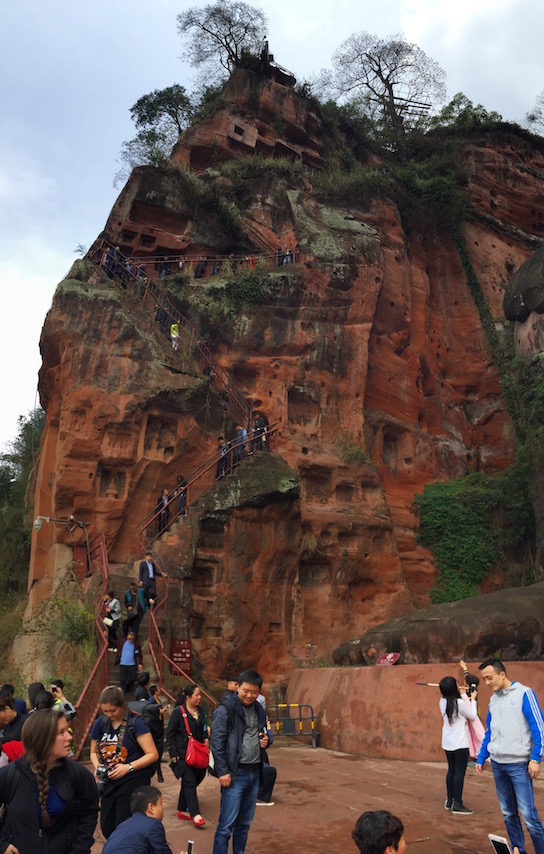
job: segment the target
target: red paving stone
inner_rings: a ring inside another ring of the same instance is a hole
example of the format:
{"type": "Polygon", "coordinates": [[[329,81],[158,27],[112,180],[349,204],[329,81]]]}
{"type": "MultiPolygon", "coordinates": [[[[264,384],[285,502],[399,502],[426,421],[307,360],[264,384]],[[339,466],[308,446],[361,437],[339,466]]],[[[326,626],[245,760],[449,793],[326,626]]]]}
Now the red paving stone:
{"type": "MultiPolygon", "coordinates": [[[[463,800],[475,813],[471,816],[455,816],[444,810],[446,762],[413,762],[362,758],[319,748],[315,750],[294,739],[278,738],[268,754],[278,770],[273,807],[257,807],[245,854],[354,854],[357,850],[351,838],[351,832],[358,817],[365,810],[388,809],[403,819],[409,854],[460,854],[464,852],[493,854],[487,836],[489,832],[505,835],[504,826],[498,805],[490,768],[483,778],[478,777],[473,768],[468,768],[463,800]]],[[[177,819],[176,810],[179,785],[164,762],[165,783],[159,786],[163,793],[166,835],[174,854],[184,850],[188,838],[195,840],[194,854],[211,854],[219,809],[219,783],[209,775],[198,789],[201,812],[207,821],[205,828],[198,830],[177,819]]],[[[538,780],[535,787],[537,805],[544,816],[544,780],[538,780]]],[[[98,829],[93,854],[100,854],[103,841],[98,829]]],[[[534,850],[527,836],[527,851],[534,850]]]]}

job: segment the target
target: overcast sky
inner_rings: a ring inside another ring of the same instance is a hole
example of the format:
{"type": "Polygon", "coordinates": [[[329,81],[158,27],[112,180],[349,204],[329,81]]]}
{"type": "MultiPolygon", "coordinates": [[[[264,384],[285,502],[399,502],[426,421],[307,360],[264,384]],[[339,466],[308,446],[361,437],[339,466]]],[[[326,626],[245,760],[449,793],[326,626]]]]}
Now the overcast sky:
{"type": "MultiPolygon", "coordinates": [[[[179,82],[190,89],[195,74],[182,59],[183,45],[176,30],[176,15],[190,6],[206,6],[202,0],[48,0],[0,0],[0,250],[2,403],[0,407],[0,450],[16,435],[17,417],[35,407],[41,328],[56,287],[73,262],[78,243],[89,247],[102,228],[118,193],[112,183],[122,142],[134,135],[128,110],[142,94],[179,82]]],[[[544,85],[542,34],[544,30],[544,4],[539,0],[364,0],[265,0],[251,4],[264,10],[269,20],[269,44],[277,62],[305,80],[329,65],[332,53],[349,34],[364,30],[382,37],[402,33],[440,64],[447,74],[448,99],[461,90],[470,100],[521,124],[544,85]]]]}

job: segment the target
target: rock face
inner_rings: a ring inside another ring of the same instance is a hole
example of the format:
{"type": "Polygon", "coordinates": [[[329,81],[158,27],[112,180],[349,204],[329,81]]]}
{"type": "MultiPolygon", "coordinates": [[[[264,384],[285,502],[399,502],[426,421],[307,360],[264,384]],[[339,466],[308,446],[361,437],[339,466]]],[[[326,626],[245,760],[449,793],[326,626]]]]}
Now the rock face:
{"type": "MultiPolygon", "coordinates": [[[[499,378],[456,250],[439,224],[431,233],[406,235],[394,203],[383,201],[348,209],[319,202],[312,185],[312,170],[321,166],[325,153],[318,115],[284,83],[242,72],[229,83],[223,108],[180,138],[171,170],[136,169],[110,214],[103,236],[129,256],[153,258],[178,254],[243,254],[298,245],[297,263],[261,272],[259,302],[230,301],[223,277],[190,281],[168,275],[163,284],[208,341],[216,359],[252,407],[278,426],[280,459],[261,469],[257,457],[244,463],[230,482],[199,503],[156,547],[171,577],[170,633],[193,638],[196,661],[209,679],[220,679],[239,664],[256,664],[269,682],[284,683],[293,664],[330,660],[331,650],[385,620],[427,605],[435,573],[429,554],[417,544],[413,498],[428,482],[457,477],[477,468],[490,472],[507,466],[513,447],[513,430],[499,390],[499,378]],[[267,169],[248,179],[242,229],[234,234],[221,218],[195,202],[202,186],[232,182],[220,161],[254,153],[291,156],[303,164],[296,179],[267,169]],[[203,172],[197,180],[178,166],[203,172]]],[[[105,529],[111,561],[130,564],[138,556],[137,525],[153,507],[162,486],[173,488],[180,471],[186,476],[215,451],[217,433],[234,430],[189,353],[176,357],[159,331],[152,310],[92,266],[79,263],[58,290],[42,333],[41,399],[47,413],[36,497],[37,514],[86,518],[91,532],[105,529]]],[[[471,260],[495,319],[502,320],[503,281],[530,256],[535,238],[543,238],[544,224],[526,212],[542,191],[540,153],[511,135],[497,144],[467,145],[465,160],[473,215],[466,234],[471,260]]],[[[49,527],[34,535],[30,579],[33,601],[47,588],[58,542],[73,545],[64,529],[49,527]]]]}
{"type": "Polygon", "coordinates": [[[387,652],[399,652],[404,664],[437,663],[451,659],[482,660],[500,652],[502,661],[536,660],[541,658],[543,651],[543,628],[544,582],[531,586],[529,597],[525,588],[502,590],[457,602],[434,606],[403,617],[396,618],[372,629],[363,636],[341,645],[332,655],[336,665],[373,665],[381,655],[387,652]]]}

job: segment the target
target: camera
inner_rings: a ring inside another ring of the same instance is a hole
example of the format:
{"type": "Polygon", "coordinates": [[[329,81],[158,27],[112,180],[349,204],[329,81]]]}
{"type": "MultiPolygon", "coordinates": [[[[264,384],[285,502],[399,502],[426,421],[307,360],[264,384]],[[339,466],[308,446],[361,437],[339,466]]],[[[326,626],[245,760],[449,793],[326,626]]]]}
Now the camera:
{"type": "Polygon", "coordinates": [[[99,765],[96,769],[97,787],[99,796],[102,796],[106,788],[108,782],[109,772],[108,768],[103,765],[99,765]]]}
{"type": "Polygon", "coordinates": [[[467,693],[467,697],[471,697],[476,691],[477,693],[477,684],[473,683],[468,684],[467,693]]]}

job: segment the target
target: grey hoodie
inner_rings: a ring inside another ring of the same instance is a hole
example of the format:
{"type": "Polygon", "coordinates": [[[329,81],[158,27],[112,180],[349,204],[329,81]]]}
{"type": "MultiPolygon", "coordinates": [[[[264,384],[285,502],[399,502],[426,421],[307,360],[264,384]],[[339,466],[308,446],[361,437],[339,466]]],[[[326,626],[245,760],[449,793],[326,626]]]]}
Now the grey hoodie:
{"type": "Polygon", "coordinates": [[[540,762],[543,750],[544,738],[544,717],[538,703],[536,696],[532,690],[518,682],[512,682],[509,687],[494,692],[490,700],[486,724],[486,731],[476,764],[483,765],[487,757],[501,764],[523,762],[533,760],[540,762]]]}

